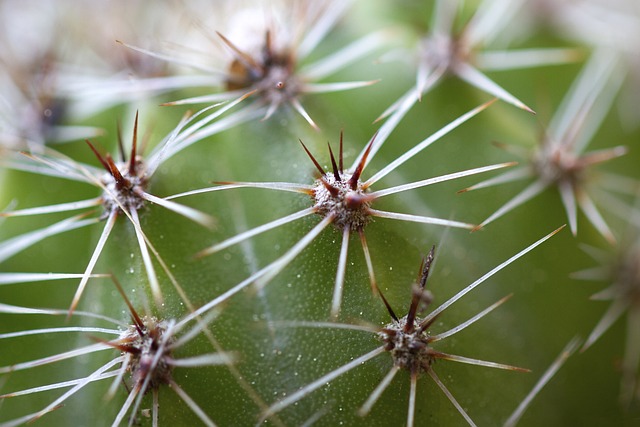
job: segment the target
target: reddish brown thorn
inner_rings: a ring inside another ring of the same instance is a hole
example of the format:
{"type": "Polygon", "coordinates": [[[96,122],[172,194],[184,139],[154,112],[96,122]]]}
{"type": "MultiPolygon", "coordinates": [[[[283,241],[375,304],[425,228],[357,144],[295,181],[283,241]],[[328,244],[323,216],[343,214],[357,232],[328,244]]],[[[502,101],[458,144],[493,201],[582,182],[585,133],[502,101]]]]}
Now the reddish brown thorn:
{"type": "Polygon", "coordinates": [[[416,310],[416,317],[420,313],[433,302],[433,295],[430,291],[422,289],[418,284],[414,284],[412,288],[412,299],[415,295],[418,299],[418,306],[416,310]]]}
{"type": "Polygon", "coordinates": [[[119,293],[120,293],[129,309],[136,328],[141,337],[145,334],[143,332],[144,324],[133,306],[131,302],[126,295],[120,283],[114,274],[109,274],[116,287],[119,293]]]}
{"type": "Polygon", "coordinates": [[[422,300],[422,296],[425,288],[430,269],[434,259],[435,247],[434,245],[429,252],[423,259],[420,270],[418,282],[418,288],[417,292],[414,292],[412,298],[411,305],[407,315],[407,321],[404,328],[406,333],[413,331],[415,319],[420,301],[422,300]]]}
{"type": "Polygon", "coordinates": [[[113,160],[110,154],[107,153],[105,157],[108,165],[110,174],[112,175],[116,182],[116,187],[120,188],[130,187],[130,181],[123,177],[117,166],[113,160]]]}
{"type": "Polygon", "coordinates": [[[117,120],[117,135],[118,149],[122,163],[126,161],[126,159],[124,145],[122,135],[122,129],[121,125],[120,120],[117,120]]]}
{"type": "Polygon", "coordinates": [[[424,266],[421,270],[420,279],[419,284],[421,289],[425,289],[427,279],[430,271],[431,265],[433,264],[435,252],[435,245],[433,245],[423,262],[424,266]]]}
{"type": "Polygon", "coordinates": [[[236,58],[247,66],[254,69],[262,69],[262,67],[254,61],[254,59],[248,54],[242,51],[229,40],[219,32],[216,31],[216,33],[231,50],[236,53],[236,58]]]}
{"type": "Polygon", "coordinates": [[[265,43],[264,48],[268,55],[272,53],[270,52],[273,52],[272,45],[272,41],[271,32],[270,30],[266,30],[265,35],[265,43]]]}
{"type": "Polygon", "coordinates": [[[350,193],[345,196],[345,201],[348,207],[352,209],[356,209],[364,204],[372,201],[376,199],[374,195],[368,194],[363,195],[356,193],[350,193]]]}
{"type": "Polygon", "coordinates": [[[123,352],[134,354],[138,354],[142,351],[140,349],[123,343],[128,341],[120,340],[110,341],[105,339],[93,336],[89,337],[94,341],[103,344],[116,349],[123,352]]]}
{"type": "Polygon", "coordinates": [[[340,137],[339,157],[339,170],[342,174],[344,172],[343,159],[343,131],[341,128],[340,137]]]}
{"type": "Polygon", "coordinates": [[[96,156],[107,172],[111,173],[111,170],[109,165],[106,160],[97,150],[91,142],[87,139],[85,139],[85,141],[96,156]]]}
{"type": "Polygon", "coordinates": [[[360,177],[365,167],[367,159],[372,148],[373,143],[377,136],[378,132],[376,132],[369,143],[364,154],[354,172],[348,182],[349,185],[352,190],[356,190],[360,177]]]}
{"type": "Polygon", "coordinates": [[[391,307],[389,303],[382,293],[376,283],[375,287],[378,294],[381,298],[388,312],[391,317],[395,322],[399,322],[399,320],[397,316],[391,307]]]}
{"type": "Polygon", "coordinates": [[[136,115],[135,117],[133,134],[132,139],[132,147],[129,162],[129,172],[128,172],[130,176],[135,176],[136,174],[135,168],[136,164],[137,150],[137,144],[138,122],[138,111],[136,111],[136,115]]]}
{"type": "Polygon", "coordinates": [[[325,172],[321,166],[307,148],[304,144],[300,138],[299,141],[303,147],[305,151],[319,172],[320,172],[321,176],[325,176],[325,172]]]}
{"type": "Polygon", "coordinates": [[[330,192],[333,197],[335,197],[339,194],[339,190],[333,186],[325,180],[324,176],[322,176],[321,175],[320,180],[327,190],[328,191],[330,192]]]}
{"type": "Polygon", "coordinates": [[[330,144],[328,142],[328,146],[331,160],[334,177],[336,181],[341,182],[341,179],[339,171],[338,166],[336,163],[336,160],[332,151],[330,144]]]}
{"type": "Polygon", "coordinates": [[[156,340],[159,336],[159,332],[158,328],[154,327],[149,330],[148,335],[154,340],[156,340]]]}

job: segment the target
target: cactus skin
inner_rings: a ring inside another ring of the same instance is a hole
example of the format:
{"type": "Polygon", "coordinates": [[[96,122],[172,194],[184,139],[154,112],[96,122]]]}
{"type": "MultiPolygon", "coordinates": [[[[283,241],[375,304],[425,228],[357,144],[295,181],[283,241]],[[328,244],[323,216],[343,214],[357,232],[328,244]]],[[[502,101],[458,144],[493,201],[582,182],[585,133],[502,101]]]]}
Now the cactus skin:
{"type": "MultiPolygon", "coordinates": [[[[567,229],[460,300],[433,324],[434,334],[458,325],[508,293],[515,295],[490,315],[442,343],[441,351],[530,368],[531,373],[506,372],[463,364],[434,362],[438,375],[477,425],[503,424],[573,336],[588,337],[611,303],[588,299],[610,285],[615,272],[589,283],[571,275],[599,265],[579,248],[586,244],[600,249],[604,263],[632,244],[639,221],[633,194],[618,195],[597,181],[608,173],[620,174],[635,191],[640,128],[623,121],[626,95],[636,89],[633,64],[622,59],[627,75],[589,146],[589,151],[626,145],[629,153],[589,170],[597,203],[619,243],[608,243],[581,213],[576,238],[567,229]]],[[[147,185],[148,193],[164,197],[226,181],[314,183],[314,168],[298,142],[300,138],[325,170],[332,170],[326,142],[335,150],[340,129],[345,132],[344,161],[350,165],[384,121],[371,123],[416,82],[416,69],[397,61],[371,62],[386,52],[400,52],[406,60],[434,14],[431,2],[412,2],[355,1],[310,57],[312,62],[361,37],[386,29],[384,46],[326,79],[331,82],[379,80],[377,84],[348,91],[305,96],[302,104],[320,128],[318,132],[294,110],[280,108],[267,120],[254,119],[194,143],[163,163],[147,185]]],[[[344,329],[287,327],[287,322],[328,322],[343,231],[328,227],[260,291],[250,286],[216,307],[216,319],[203,315],[209,326],[171,356],[184,359],[225,350],[235,357],[233,366],[177,367],[170,374],[216,425],[255,425],[270,405],[381,344],[372,335],[344,329]]],[[[202,249],[244,231],[308,207],[312,200],[289,193],[248,188],[208,193],[177,200],[216,219],[212,231],[151,203],[140,210],[141,227],[170,270],[171,278],[157,260],[153,261],[165,306],[156,306],[134,229],[125,216],[118,218],[94,272],[115,274],[140,315],[179,322],[195,309],[221,295],[285,253],[320,221],[315,215],[293,222],[206,257],[193,258],[202,249]],[[172,277],[182,286],[186,299],[174,288],[172,277]]],[[[547,191],[477,232],[378,218],[367,226],[367,237],[377,284],[397,313],[409,312],[408,297],[416,278],[416,261],[435,244],[439,253],[428,281],[435,307],[536,239],[568,221],[558,192],[547,191]]],[[[594,48],[591,40],[576,39],[560,18],[570,12],[549,7],[545,24],[523,39],[513,38],[512,47],[580,48],[585,58],[574,63],[486,74],[539,113],[537,117],[500,101],[441,139],[380,181],[385,188],[471,168],[521,159],[495,147],[492,141],[532,149],[594,48]]],[[[640,411],[637,397],[620,402],[621,384],[637,373],[622,372],[625,348],[632,347],[638,332],[627,318],[618,321],[584,351],[572,355],[525,412],[518,425],[633,425],[640,411]]],[[[368,415],[361,418],[356,412],[390,369],[390,360],[381,356],[336,379],[265,422],[276,425],[406,425],[410,373],[401,370],[368,415]]],[[[438,129],[487,100],[490,96],[450,75],[427,92],[400,121],[367,168],[372,175],[438,129]]],[[[0,334],[42,328],[115,326],[79,315],[66,318],[79,278],[0,285],[0,334]],[[9,313],[6,305],[60,309],[61,315],[9,313]]],[[[380,209],[479,223],[525,187],[517,182],[462,194],[455,193],[487,178],[471,176],[380,200],[380,209]]],[[[123,135],[131,135],[136,110],[140,110],[140,140],[147,131],[150,145],[158,144],[180,121],[186,108],[156,105],[202,94],[192,87],[110,108],[87,117],[70,113],[64,124],[103,128],[106,135],[90,137],[102,152],[117,153],[117,121],[123,123],[123,135]]],[[[58,45],[97,49],[97,39],[110,38],[148,47],[179,33],[180,25],[195,25],[187,10],[173,6],[153,12],[159,22],[173,24],[146,40],[142,17],[146,2],[119,7],[113,14],[123,34],[84,36],[94,17],[89,3],[73,8],[64,4],[52,19],[68,23],[69,33],[55,35],[58,45]],[[139,24],[131,34],[125,31],[127,19],[139,24]]],[[[67,180],[17,170],[12,166],[29,162],[7,138],[3,127],[0,149],[0,207],[8,211],[99,197],[98,189],[67,180]]],[[[49,237],[0,262],[0,280],[11,272],[83,274],[103,224],[49,237]]],[[[385,327],[390,317],[369,284],[369,275],[357,234],[351,235],[339,323],[385,327]]],[[[112,382],[108,379],[87,385],[59,408],[37,420],[36,425],[111,425],[129,394],[122,384],[110,400],[103,400],[112,382]]],[[[49,365],[0,374],[0,394],[83,377],[121,354],[116,348],[49,365]]],[[[95,344],[98,333],[69,332],[1,339],[0,368],[95,344]]],[[[433,382],[419,379],[414,425],[466,425],[465,421],[433,382]]],[[[128,306],[107,277],[90,278],[77,310],[107,315],[127,325],[132,324],[128,306]]],[[[0,399],[0,425],[43,409],[69,388],[0,399]]],[[[159,425],[198,425],[203,420],[164,384],[159,386],[159,425]]],[[[11,238],[64,219],[61,213],[0,219],[0,251],[11,238]]],[[[84,141],[49,146],[77,161],[102,167],[84,141]]],[[[222,1],[182,5],[202,18],[215,6],[231,15],[235,7],[222,1]]],[[[152,393],[144,397],[135,422],[151,426],[152,393]]],[[[611,4],[613,11],[624,11],[632,23],[640,22],[632,1],[611,4]]],[[[150,59],[119,44],[108,54],[150,59]]],[[[474,15],[480,2],[466,2],[459,23],[474,15]]],[[[247,107],[244,101],[212,122],[223,120],[247,107]]],[[[4,20],[10,20],[15,10],[4,4],[4,20]]],[[[507,28],[516,28],[523,18],[516,14],[507,28]]],[[[36,145],[26,144],[17,148],[38,153],[36,145]]],[[[211,22],[211,28],[225,30],[222,22],[211,22]]],[[[2,60],[3,76],[10,66],[2,60]]],[[[594,8],[600,2],[584,1],[594,8]]]]}

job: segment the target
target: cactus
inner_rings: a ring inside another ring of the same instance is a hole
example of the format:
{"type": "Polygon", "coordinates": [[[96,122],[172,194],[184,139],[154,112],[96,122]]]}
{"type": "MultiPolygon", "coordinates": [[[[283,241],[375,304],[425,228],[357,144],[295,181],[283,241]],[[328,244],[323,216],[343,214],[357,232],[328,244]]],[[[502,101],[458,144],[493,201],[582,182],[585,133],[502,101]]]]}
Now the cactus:
{"type": "Polygon", "coordinates": [[[640,10],[632,0],[562,2],[489,0],[420,2],[342,1],[211,2],[2,2],[0,157],[0,427],[19,425],[386,425],[632,425],[639,415],[638,228],[637,111],[640,10]]]}

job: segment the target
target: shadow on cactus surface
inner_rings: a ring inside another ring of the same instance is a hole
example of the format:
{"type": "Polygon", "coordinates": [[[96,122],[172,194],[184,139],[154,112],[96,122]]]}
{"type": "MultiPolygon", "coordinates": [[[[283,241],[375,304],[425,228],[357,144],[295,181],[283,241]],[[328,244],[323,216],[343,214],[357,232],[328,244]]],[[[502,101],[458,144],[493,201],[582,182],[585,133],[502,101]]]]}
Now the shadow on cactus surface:
{"type": "Polygon", "coordinates": [[[220,1],[103,3],[46,0],[0,3],[0,425],[220,425],[225,426],[634,425],[640,417],[638,264],[638,96],[640,90],[640,6],[633,0],[526,1],[490,0],[458,1],[220,1]],[[438,251],[426,257],[416,280],[416,261],[433,245],[438,251]],[[568,230],[548,237],[565,223],[568,230]]]}

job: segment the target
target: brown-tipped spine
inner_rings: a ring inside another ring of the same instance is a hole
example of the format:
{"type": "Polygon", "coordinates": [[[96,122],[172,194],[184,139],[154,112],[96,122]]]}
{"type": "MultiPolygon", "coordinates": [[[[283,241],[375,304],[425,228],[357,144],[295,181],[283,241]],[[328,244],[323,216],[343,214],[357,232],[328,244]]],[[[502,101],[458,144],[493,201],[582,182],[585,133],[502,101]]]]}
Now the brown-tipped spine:
{"type": "Polygon", "coordinates": [[[337,182],[341,182],[341,179],[337,163],[334,155],[331,148],[331,146],[328,142],[328,147],[330,155],[330,157],[332,165],[332,169],[334,177],[337,182]]]}
{"type": "Polygon", "coordinates": [[[407,320],[404,328],[407,333],[414,331],[414,323],[420,301],[422,300],[422,294],[425,288],[428,277],[434,258],[435,250],[435,246],[433,246],[429,252],[423,259],[420,269],[420,274],[418,282],[418,291],[413,294],[410,308],[407,316],[407,320]]]}
{"type": "Polygon", "coordinates": [[[138,116],[139,112],[137,110],[134,123],[134,128],[132,138],[132,145],[130,157],[129,162],[129,176],[136,176],[136,168],[137,146],[138,124],[138,116]]]}
{"type": "Polygon", "coordinates": [[[326,174],[324,170],[307,148],[300,138],[299,141],[307,154],[317,169],[320,173],[321,176],[324,176],[326,174]]]}
{"type": "Polygon", "coordinates": [[[360,177],[365,167],[366,163],[374,142],[378,134],[377,132],[376,132],[369,143],[364,154],[361,159],[356,169],[351,177],[348,182],[349,185],[352,190],[356,190],[360,177]]]}

